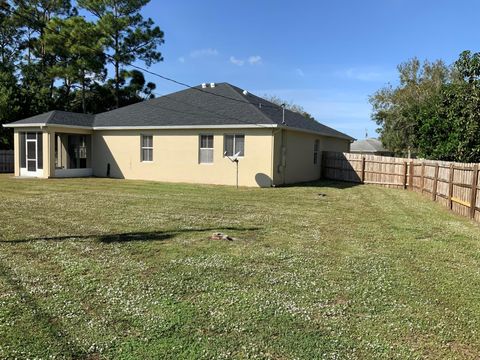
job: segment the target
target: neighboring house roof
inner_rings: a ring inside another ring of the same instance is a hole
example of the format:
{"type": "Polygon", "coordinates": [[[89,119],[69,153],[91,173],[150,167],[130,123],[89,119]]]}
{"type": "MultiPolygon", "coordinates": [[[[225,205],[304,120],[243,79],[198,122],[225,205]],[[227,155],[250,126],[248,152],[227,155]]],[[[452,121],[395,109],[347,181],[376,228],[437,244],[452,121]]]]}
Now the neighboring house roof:
{"type": "Polygon", "coordinates": [[[381,141],[377,139],[373,138],[368,138],[370,139],[360,140],[355,141],[351,144],[350,151],[353,152],[375,153],[378,152],[391,152],[386,149],[383,146],[381,141]]]}
{"type": "Polygon", "coordinates": [[[204,127],[213,126],[217,127],[224,126],[245,125],[249,126],[264,125],[277,126],[313,132],[326,136],[341,138],[353,141],[352,137],[324,125],[314,120],[307,119],[303,115],[285,109],[285,123],[283,124],[282,108],[264,99],[249,93],[245,95],[242,89],[227,83],[219,83],[212,87],[203,88],[199,86],[95,115],[87,115],[55,111],[12,123],[7,125],[11,127],[23,124],[36,124],[41,123],[74,126],[84,126],[96,128],[121,128],[189,126],[199,126],[204,127]]]}

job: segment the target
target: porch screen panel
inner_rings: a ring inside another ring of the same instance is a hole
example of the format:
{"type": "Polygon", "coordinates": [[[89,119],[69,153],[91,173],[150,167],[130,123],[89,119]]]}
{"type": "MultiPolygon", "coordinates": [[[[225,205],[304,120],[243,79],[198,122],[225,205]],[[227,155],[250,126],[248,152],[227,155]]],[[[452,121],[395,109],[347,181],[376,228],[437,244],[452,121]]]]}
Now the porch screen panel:
{"type": "MultiPolygon", "coordinates": [[[[27,166],[27,170],[30,171],[35,171],[37,170],[36,159],[35,161],[36,155],[36,142],[31,141],[27,141],[27,159],[28,157],[27,166]]],[[[28,134],[27,137],[28,139],[28,134]]]]}
{"type": "Polygon", "coordinates": [[[43,138],[42,133],[37,133],[37,168],[39,169],[43,169],[43,138]]]}
{"type": "Polygon", "coordinates": [[[26,146],[26,136],[25,132],[20,132],[19,154],[20,156],[20,167],[22,168],[26,168],[26,154],[25,150],[26,146]]]}

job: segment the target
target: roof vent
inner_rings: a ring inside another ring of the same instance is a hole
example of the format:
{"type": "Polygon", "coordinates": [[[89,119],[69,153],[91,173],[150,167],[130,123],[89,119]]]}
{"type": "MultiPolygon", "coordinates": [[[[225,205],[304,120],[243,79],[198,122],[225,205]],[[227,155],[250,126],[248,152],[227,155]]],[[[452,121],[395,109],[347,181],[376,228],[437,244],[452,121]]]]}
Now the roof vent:
{"type": "Polygon", "coordinates": [[[262,106],[262,103],[259,103],[259,107],[261,110],[262,106]]]}
{"type": "Polygon", "coordinates": [[[210,82],[210,87],[213,88],[215,88],[216,84],[212,82],[211,84],[210,82]]]}
{"type": "Polygon", "coordinates": [[[248,91],[246,90],[244,90],[243,93],[244,96],[247,96],[248,95],[248,91]]]}
{"type": "Polygon", "coordinates": [[[207,86],[207,84],[206,83],[202,83],[201,87],[202,85],[202,88],[206,88],[207,86]]]}

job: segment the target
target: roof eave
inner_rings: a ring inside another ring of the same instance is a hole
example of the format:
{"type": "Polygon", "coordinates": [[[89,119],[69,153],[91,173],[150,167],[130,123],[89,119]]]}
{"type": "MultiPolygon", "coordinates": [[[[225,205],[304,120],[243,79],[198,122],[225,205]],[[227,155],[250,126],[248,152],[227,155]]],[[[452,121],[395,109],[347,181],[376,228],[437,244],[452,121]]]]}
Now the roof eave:
{"type": "Polygon", "coordinates": [[[44,127],[48,125],[45,123],[24,123],[18,124],[14,123],[10,123],[8,124],[3,124],[2,126],[5,128],[17,128],[36,127],[44,127]]]}
{"type": "Polygon", "coordinates": [[[193,129],[241,129],[264,128],[276,128],[279,126],[276,124],[234,124],[230,125],[226,124],[224,125],[182,125],[148,126],[94,126],[92,130],[170,130],[193,129]]]}
{"type": "Polygon", "coordinates": [[[326,137],[330,137],[337,138],[350,141],[351,142],[355,141],[355,139],[345,134],[341,135],[337,135],[325,133],[317,131],[306,129],[288,126],[289,125],[279,125],[278,127],[283,129],[290,130],[307,133],[314,134],[326,137]]]}

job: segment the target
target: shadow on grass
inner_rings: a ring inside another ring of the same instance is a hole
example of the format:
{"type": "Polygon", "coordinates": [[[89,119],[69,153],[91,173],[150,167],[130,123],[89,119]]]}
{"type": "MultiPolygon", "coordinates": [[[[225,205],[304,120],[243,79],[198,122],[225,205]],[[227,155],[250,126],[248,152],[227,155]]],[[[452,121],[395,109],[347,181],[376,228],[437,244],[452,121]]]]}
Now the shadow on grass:
{"type": "Polygon", "coordinates": [[[35,325],[33,329],[34,333],[28,333],[30,330],[25,329],[23,335],[27,342],[41,334],[35,333],[40,330],[52,341],[60,352],[68,358],[75,359],[86,359],[88,354],[77,345],[72,337],[68,336],[66,332],[62,331],[61,319],[55,317],[43,310],[36,300],[15,276],[13,271],[0,261],[0,276],[15,292],[21,299],[21,308],[15,310],[21,316],[26,313],[31,314],[33,320],[35,325]],[[40,328],[39,330],[36,326],[40,328]]]}
{"type": "Polygon", "coordinates": [[[336,180],[318,180],[318,181],[290,184],[282,185],[281,187],[291,188],[300,187],[322,187],[340,189],[345,189],[355,187],[363,184],[356,182],[352,182],[336,180]]]}
{"type": "Polygon", "coordinates": [[[172,239],[181,234],[188,233],[193,233],[211,231],[255,231],[261,229],[258,227],[220,227],[218,228],[208,228],[186,229],[182,229],[166,231],[136,232],[130,232],[111,234],[72,235],[51,237],[43,237],[26,239],[12,240],[0,240],[0,243],[12,244],[25,243],[29,243],[41,241],[45,241],[58,242],[72,240],[82,240],[95,239],[99,242],[106,243],[122,243],[131,242],[154,241],[164,241],[170,239],[172,239]]]}

